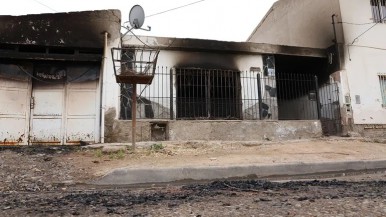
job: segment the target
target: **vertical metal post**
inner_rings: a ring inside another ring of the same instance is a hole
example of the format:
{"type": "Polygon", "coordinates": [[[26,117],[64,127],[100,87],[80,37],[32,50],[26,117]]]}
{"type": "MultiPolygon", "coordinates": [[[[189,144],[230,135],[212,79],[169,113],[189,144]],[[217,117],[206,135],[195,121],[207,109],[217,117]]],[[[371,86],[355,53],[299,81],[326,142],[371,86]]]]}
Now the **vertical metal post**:
{"type": "Polygon", "coordinates": [[[211,70],[207,70],[209,71],[205,72],[205,76],[207,77],[206,92],[206,96],[207,112],[207,116],[210,120],[211,116],[211,70]]]}
{"type": "Polygon", "coordinates": [[[315,86],[316,98],[317,108],[318,120],[320,120],[321,116],[320,100],[319,95],[318,77],[316,75],[314,76],[315,80],[315,86]]]}
{"type": "Polygon", "coordinates": [[[173,85],[174,87],[173,80],[173,70],[174,72],[173,68],[171,69],[170,70],[170,120],[173,120],[174,118],[174,109],[173,94],[174,96],[173,89],[173,85]]]}
{"type": "Polygon", "coordinates": [[[334,40],[335,48],[336,53],[339,66],[339,69],[337,70],[341,70],[341,64],[340,51],[337,39],[337,36],[335,23],[335,19],[334,18],[338,15],[333,14],[332,17],[332,22],[334,35],[334,39],[332,40],[334,40]]]}
{"type": "Polygon", "coordinates": [[[262,120],[262,99],[261,88],[261,84],[260,75],[258,72],[257,77],[258,92],[259,104],[259,119],[262,120]]]}
{"type": "Polygon", "coordinates": [[[133,90],[132,88],[132,145],[133,149],[135,149],[136,143],[136,116],[137,98],[136,83],[133,83],[132,86],[133,90]]]}

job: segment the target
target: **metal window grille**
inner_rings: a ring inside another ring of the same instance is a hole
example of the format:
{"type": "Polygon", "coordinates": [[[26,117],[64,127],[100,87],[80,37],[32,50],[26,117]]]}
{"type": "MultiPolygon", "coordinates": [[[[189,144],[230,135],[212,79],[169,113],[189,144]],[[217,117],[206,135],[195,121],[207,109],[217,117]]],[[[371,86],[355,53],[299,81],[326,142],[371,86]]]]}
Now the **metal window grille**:
{"type": "Polygon", "coordinates": [[[240,119],[240,108],[241,104],[240,97],[240,72],[225,70],[213,69],[191,68],[180,68],[176,70],[177,104],[177,119],[240,119]]]}
{"type": "Polygon", "coordinates": [[[384,107],[386,107],[386,75],[379,75],[380,89],[381,89],[382,105],[384,107]]]}
{"type": "MultiPolygon", "coordinates": [[[[253,71],[240,71],[194,68],[177,68],[157,67],[152,84],[148,85],[137,85],[137,119],[187,119],[202,120],[215,119],[230,120],[234,119],[243,120],[311,120],[320,118],[320,110],[325,113],[328,108],[325,104],[322,109],[318,108],[318,96],[324,97],[323,93],[318,94],[317,79],[312,75],[288,74],[276,73],[276,76],[264,76],[263,72],[253,71]]],[[[132,84],[121,84],[121,106],[120,117],[127,120],[131,119],[131,104],[132,84]]]]}
{"type": "Polygon", "coordinates": [[[372,12],[373,19],[375,23],[386,23],[386,0],[370,0],[370,1],[372,12]]]}

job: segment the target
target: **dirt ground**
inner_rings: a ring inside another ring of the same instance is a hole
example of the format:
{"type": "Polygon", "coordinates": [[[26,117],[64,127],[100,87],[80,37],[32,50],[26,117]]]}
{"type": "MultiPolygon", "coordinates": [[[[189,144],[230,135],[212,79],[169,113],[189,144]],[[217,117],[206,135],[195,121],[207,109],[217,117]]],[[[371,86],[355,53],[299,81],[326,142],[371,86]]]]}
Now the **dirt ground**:
{"type": "Polygon", "coordinates": [[[219,181],[200,184],[168,185],[147,186],[143,188],[134,187],[104,186],[105,187],[87,185],[88,182],[104,174],[113,168],[122,167],[154,167],[187,166],[191,165],[200,166],[213,165],[252,164],[256,163],[267,164],[294,162],[334,161],[339,160],[362,159],[372,160],[383,159],[386,153],[386,143],[359,139],[340,139],[328,138],[320,140],[296,141],[277,143],[268,143],[252,142],[248,143],[222,142],[155,143],[140,147],[134,151],[123,145],[107,148],[73,147],[64,146],[56,147],[35,146],[31,147],[0,147],[0,216],[386,216],[386,171],[376,171],[371,174],[356,174],[355,176],[340,174],[338,179],[312,180],[319,177],[308,177],[311,181],[272,182],[265,180],[219,181]]]}
{"type": "Polygon", "coordinates": [[[0,147],[0,180],[0,190],[47,190],[61,186],[86,183],[103,175],[115,168],[125,167],[138,168],[165,167],[218,166],[255,164],[270,164],[323,162],[355,160],[375,160],[384,159],[386,155],[386,144],[362,139],[334,139],[328,138],[319,140],[311,140],[291,141],[275,143],[247,142],[240,143],[236,142],[184,142],[178,143],[174,142],[156,143],[139,147],[134,151],[128,146],[123,145],[117,146],[105,146],[105,148],[60,146],[52,147],[39,146],[19,147],[0,147]]]}
{"type": "Polygon", "coordinates": [[[110,148],[106,146],[102,149],[89,149],[78,152],[73,152],[64,158],[72,158],[71,163],[76,167],[80,166],[95,176],[101,176],[105,174],[113,168],[127,167],[130,168],[145,168],[188,167],[223,166],[240,165],[266,165],[292,163],[306,163],[361,160],[378,160],[385,159],[386,153],[386,141],[379,142],[373,140],[357,139],[327,138],[316,140],[301,140],[281,142],[226,142],[212,141],[208,142],[202,141],[177,142],[151,143],[137,148],[135,152],[126,146],[122,145],[110,148]]]}

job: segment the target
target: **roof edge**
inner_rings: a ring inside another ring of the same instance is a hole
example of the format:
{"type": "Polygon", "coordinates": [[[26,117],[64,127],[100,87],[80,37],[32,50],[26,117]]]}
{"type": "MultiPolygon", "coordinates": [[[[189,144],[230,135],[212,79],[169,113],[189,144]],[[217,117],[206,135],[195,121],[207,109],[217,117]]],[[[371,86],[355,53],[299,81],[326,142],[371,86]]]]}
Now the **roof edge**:
{"type": "Polygon", "coordinates": [[[276,54],[300,56],[319,57],[326,57],[326,49],[302,47],[261,43],[245,42],[233,42],[213,40],[196,39],[186,38],[152,37],[154,36],[125,36],[123,40],[123,46],[129,46],[142,47],[146,46],[155,47],[164,50],[177,50],[196,51],[219,52],[233,53],[256,54],[276,54]]]}

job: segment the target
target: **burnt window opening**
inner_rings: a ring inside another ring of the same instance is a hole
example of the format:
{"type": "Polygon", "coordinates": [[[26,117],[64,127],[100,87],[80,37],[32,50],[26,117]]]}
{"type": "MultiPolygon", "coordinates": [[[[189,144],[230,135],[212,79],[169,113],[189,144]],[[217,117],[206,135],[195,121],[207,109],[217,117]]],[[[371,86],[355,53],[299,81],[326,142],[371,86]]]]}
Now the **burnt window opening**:
{"type": "Polygon", "coordinates": [[[386,23],[386,0],[370,0],[373,21],[376,23],[386,23]]]}
{"type": "Polygon", "coordinates": [[[240,72],[228,70],[218,70],[194,68],[178,68],[176,71],[177,93],[177,119],[241,119],[240,72]]]}

